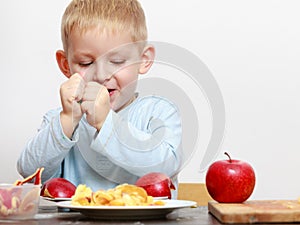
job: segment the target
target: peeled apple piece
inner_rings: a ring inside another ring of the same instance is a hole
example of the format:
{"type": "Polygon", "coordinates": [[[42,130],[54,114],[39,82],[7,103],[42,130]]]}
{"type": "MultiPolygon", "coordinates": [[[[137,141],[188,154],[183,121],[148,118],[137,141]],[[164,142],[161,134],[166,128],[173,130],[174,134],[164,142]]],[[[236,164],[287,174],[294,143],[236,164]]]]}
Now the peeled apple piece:
{"type": "Polygon", "coordinates": [[[70,198],[74,195],[76,190],[76,186],[74,184],[67,180],[63,178],[52,178],[48,180],[43,184],[41,192],[41,196],[45,197],[54,198],[70,198]]]}
{"type": "Polygon", "coordinates": [[[34,179],[34,184],[37,185],[41,185],[41,176],[44,169],[43,166],[42,168],[38,168],[33,174],[27,177],[22,180],[16,180],[14,184],[15,186],[19,186],[30,182],[34,179]]]}

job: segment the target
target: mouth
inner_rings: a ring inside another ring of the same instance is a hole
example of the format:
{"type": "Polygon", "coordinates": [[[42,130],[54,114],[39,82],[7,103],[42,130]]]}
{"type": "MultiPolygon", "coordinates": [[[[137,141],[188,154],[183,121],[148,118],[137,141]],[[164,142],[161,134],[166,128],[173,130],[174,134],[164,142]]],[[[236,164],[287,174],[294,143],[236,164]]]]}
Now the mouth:
{"type": "Polygon", "coordinates": [[[116,89],[107,89],[109,93],[110,96],[113,94],[116,89]]]}

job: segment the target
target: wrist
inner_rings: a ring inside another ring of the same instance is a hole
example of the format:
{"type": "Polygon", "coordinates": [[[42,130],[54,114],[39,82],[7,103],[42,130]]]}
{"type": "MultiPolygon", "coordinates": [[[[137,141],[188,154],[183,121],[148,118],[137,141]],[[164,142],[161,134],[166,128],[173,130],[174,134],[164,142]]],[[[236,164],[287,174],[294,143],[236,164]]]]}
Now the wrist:
{"type": "Polygon", "coordinates": [[[98,123],[96,127],[97,132],[99,132],[100,131],[102,127],[104,122],[100,123],[98,123]]]}
{"type": "Polygon", "coordinates": [[[74,117],[68,115],[63,112],[61,112],[60,115],[60,122],[64,133],[68,138],[72,138],[72,136],[79,123],[80,120],[77,120],[73,118],[74,117]]]}

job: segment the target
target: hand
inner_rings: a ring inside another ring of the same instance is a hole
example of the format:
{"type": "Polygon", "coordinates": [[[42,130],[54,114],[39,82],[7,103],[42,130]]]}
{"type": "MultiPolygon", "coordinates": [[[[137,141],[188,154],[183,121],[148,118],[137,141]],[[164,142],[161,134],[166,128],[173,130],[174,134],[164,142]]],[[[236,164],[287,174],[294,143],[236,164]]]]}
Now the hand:
{"type": "Polygon", "coordinates": [[[75,73],[75,74],[71,76],[68,80],[61,85],[60,90],[61,101],[63,110],[62,111],[60,115],[61,122],[63,130],[66,136],[71,137],[75,128],[78,124],[83,114],[80,104],[78,103],[82,98],[84,92],[85,84],[84,80],[83,79],[79,74],[75,73]]]}
{"type": "Polygon", "coordinates": [[[86,85],[82,99],[81,108],[82,112],[86,114],[88,123],[99,131],[100,131],[101,128],[103,124],[110,109],[110,99],[108,91],[104,86],[96,82],[88,82],[86,85]]]}

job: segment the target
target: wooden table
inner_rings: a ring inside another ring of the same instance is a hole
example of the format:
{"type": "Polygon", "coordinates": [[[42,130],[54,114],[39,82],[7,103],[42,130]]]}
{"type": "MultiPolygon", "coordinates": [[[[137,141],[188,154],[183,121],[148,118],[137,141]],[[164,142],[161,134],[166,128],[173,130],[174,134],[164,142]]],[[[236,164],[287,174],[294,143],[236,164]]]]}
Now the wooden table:
{"type": "MultiPolygon", "coordinates": [[[[33,225],[64,225],[68,224],[85,225],[93,224],[106,225],[114,225],[112,224],[121,225],[128,225],[126,224],[135,225],[158,225],[167,224],[171,225],[175,224],[186,225],[192,225],[197,224],[201,225],[220,224],[215,218],[208,213],[207,207],[200,207],[196,208],[190,208],[182,209],[175,211],[168,215],[166,219],[152,220],[141,220],[125,221],[103,220],[99,220],[88,218],[84,216],[77,212],[60,212],[56,210],[40,210],[40,214],[36,215],[36,219],[24,222],[24,224],[33,225]]],[[[21,222],[17,224],[22,224],[21,222]]]]}
{"type": "Polygon", "coordinates": [[[98,220],[86,217],[78,212],[65,212],[58,209],[54,203],[46,201],[42,201],[40,205],[39,213],[34,217],[36,218],[32,220],[20,221],[0,221],[0,224],[12,224],[16,225],[20,224],[33,225],[70,225],[68,224],[83,225],[95,224],[104,225],[130,225],[184,225],[206,225],[221,224],[216,218],[209,213],[207,207],[187,208],[177,210],[171,213],[164,219],[145,220],[119,221],[113,220],[113,218],[110,220],[98,220]]]}

